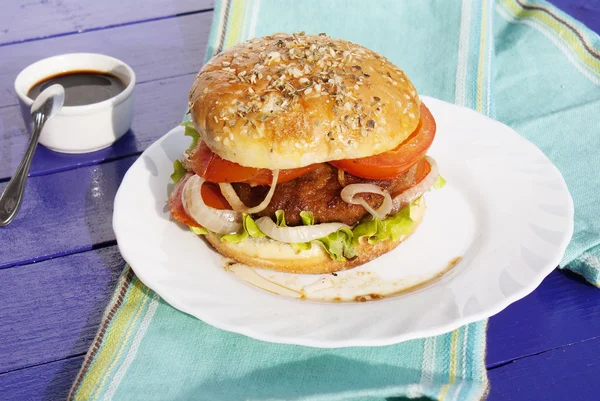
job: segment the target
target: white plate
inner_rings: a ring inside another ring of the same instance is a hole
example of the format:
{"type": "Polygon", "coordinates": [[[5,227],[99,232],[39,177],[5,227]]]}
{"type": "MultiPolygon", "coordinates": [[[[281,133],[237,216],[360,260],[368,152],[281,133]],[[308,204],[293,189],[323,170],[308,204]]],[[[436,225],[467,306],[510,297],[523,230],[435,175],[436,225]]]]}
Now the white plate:
{"type": "MultiPolygon", "coordinates": [[[[113,224],[121,253],[142,281],[173,306],[214,326],[266,341],[322,347],[364,346],[387,345],[401,341],[444,333],[465,324],[491,316],[532,291],[558,264],[573,233],[573,203],[561,174],[540,150],[506,126],[470,110],[427,97],[422,97],[437,121],[437,135],[429,154],[435,158],[448,184],[441,190],[427,194],[428,209],[423,223],[416,233],[392,252],[360,268],[385,277],[392,272],[402,288],[429,281],[418,289],[373,302],[321,302],[295,299],[266,292],[241,280],[225,268],[224,259],[187,229],[170,220],[167,204],[172,163],[188,145],[189,141],[177,127],[148,148],[126,174],[116,196],[113,224]],[[451,258],[462,257],[459,263],[436,280],[429,280],[444,271],[451,258]]],[[[346,274],[356,278],[358,270],[346,274]]]]}

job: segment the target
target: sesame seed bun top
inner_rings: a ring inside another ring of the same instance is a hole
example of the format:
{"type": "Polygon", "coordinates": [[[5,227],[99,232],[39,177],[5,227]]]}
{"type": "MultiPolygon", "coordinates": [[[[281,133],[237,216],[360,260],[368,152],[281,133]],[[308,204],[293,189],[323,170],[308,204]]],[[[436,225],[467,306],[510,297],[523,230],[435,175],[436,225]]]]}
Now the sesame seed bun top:
{"type": "Polygon", "coordinates": [[[418,125],[420,100],[414,87],[402,71],[382,56],[357,44],[321,35],[300,34],[277,34],[238,44],[213,57],[202,69],[196,78],[189,96],[191,117],[201,137],[212,150],[223,158],[245,166],[273,169],[295,168],[326,161],[364,157],[382,153],[396,147],[414,131],[418,125]]]}

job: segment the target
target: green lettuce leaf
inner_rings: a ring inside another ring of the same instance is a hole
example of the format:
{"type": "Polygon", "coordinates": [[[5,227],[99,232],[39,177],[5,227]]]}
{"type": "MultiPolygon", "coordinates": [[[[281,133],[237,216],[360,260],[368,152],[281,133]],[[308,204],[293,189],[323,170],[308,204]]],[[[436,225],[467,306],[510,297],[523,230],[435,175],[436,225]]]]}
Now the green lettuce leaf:
{"type": "Polygon", "coordinates": [[[374,237],[376,237],[378,232],[381,231],[381,227],[382,225],[381,220],[377,219],[369,218],[356,226],[353,230],[353,245],[357,246],[361,238],[365,237],[369,240],[374,237]]]}
{"type": "Polygon", "coordinates": [[[301,251],[310,250],[312,247],[312,243],[308,242],[304,242],[306,243],[291,243],[290,245],[294,250],[298,252],[301,251]]]}
{"type": "Polygon", "coordinates": [[[282,210],[278,210],[275,212],[276,220],[276,225],[280,227],[287,227],[287,225],[285,219],[284,211],[282,210]]]}
{"type": "Polygon", "coordinates": [[[243,228],[248,234],[250,236],[254,238],[259,238],[267,236],[260,229],[257,225],[255,221],[248,215],[244,215],[243,224],[243,228]]]}
{"type": "Polygon", "coordinates": [[[220,240],[223,242],[227,242],[236,243],[243,241],[249,237],[248,231],[244,230],[240,230],[240,232],[236,233],[223,235],[220,240]]]}
{"type": "Polygon", "coordinates": [[[440,175],[439,174],[433,186],[432,185],[432,189],[439,189],[445,186],[446,182],[446,180],[440,175]]]}
{"type": "Polygon", "coordinates": [[[175,160],[173,164],[174,170],[170,177],[172,181],[176,184],[184,177],[187,172],[180,161],[181,160],[175,160]]]}
{"type": "Polygon", "coordinates": [[[189,226],[190,230],[194,233],[198,235],[203,235],[208,234],[209,231],[203,227],[197,227],[189,226]]]}
{"type": "Polygon", "coordinates": [[[185,121],[180,125],[186,128],[185,129],[184,135],[192,138],[192,141],[188,149],[189,150],[195,149],[198,143],[199,135],[194,126],[192,121],[185,121]]]}
{"type": "Polygon", "coordinates": [[[244,214],[243,217],[243,228],[238,233],[228,234],[221,237],[221,241],[228,242],[237,243],[242,241],[250,237],[257,238],[261,238],[266,236],[260,229],[250,215],[244,214]]]}
{"type": "Polygon", "coordinates": [[[300,213],[300,217],[303,223],[303,225],[313,225],[314,223],[314,217],[312,212],[308,211],[301,211],[300,213]]]}
{"type": "Polygon", "coordinates": [[[369,244],[374,244],[381,241],[390,239],[394,241],[398,240],[403,235],[411,234],[415,227],[415,222],[411,219],[410,214],[411,207],[418,205],[422,200],[419,198],[398,212],[398,213],[383,220],[370,217],[356,226],[353,231],[353,245],[356,246],[362,238],[366,238],[369,244]]]}
{"type": "Polygon", "coordinates": [[[394,241],[398,240],[403,235],[411,234],[414,230],[415,226],[415,222],[411,219],[410,214],[411,207],[415,206],[414,202],[420,202],[421,197],[409,205],[400,210],[399,212],[394,215],[387,218],[382,221],[382,229],[385,235],[380,238],[390,238],[394,241]]]}
{"type": "Polygon", "coordinates": [[[343,227],[323,238],[317,240],[324,248],[333,260],[342,261],[348,258],[352,258],[356,256],[355,248],[352,243],[353,233],[349,228],[343,227]]]}

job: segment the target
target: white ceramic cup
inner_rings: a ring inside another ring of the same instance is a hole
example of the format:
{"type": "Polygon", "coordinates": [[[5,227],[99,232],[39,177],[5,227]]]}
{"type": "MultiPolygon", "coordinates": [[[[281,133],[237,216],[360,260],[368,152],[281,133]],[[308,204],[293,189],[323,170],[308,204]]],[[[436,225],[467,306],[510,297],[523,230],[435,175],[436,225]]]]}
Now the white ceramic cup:
{"type": "Polygon", "coordinates": [[[20,72],[15,81],[15,89],[20,101],[22,114],[30,134],[33,126],[30,111],[33,100],[26,95],[32,87],[41,81],[55,75],[72,71],[80,71],[85,70],[109,73],[120,79],[126,86],[122,92],[111,98],[94,104],[75,106],[66,106],[55,116],[45,123],[38,142],[54,151],[69,153],[83,153],[95,151],[108,147],[130,129],[133,113],[133,91],[136,80],[134,71],[125,63],[117,59],[105,55],[90,53],[71,53],[52,57],[40,60],[30,65],[20,72]]]}

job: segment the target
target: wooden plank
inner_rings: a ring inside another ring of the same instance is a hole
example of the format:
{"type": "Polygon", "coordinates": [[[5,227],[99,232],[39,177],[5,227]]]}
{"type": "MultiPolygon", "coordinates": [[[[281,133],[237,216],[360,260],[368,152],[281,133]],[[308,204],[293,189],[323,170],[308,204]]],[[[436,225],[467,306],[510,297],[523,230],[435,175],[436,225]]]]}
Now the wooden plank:
{"type": "Polygon", "coordinates": [[[20,268],[10,268],[1,270],[0,313],[0,373],[20,369],[69,357],[87,352],[96,332],[117,280],[125,264],[116,246],[105,248],[36,263],[20,268]]]}
{"type": "Polygon", "coordinates": [[[62,400],[66,399],[67,395],[83,361],[83,355],[71,358],[8,373],[0,374],[0,399],[4,401],[47,401],[62,400]]]}
{"type": "MultiPolygon", "coordinates": [[[[98,163],[102,161],[138,154],[180,122],[185,112],[187,105],[187,95],[196,73],[178,77],[143,83],[137,86],[135,94],[134,113],[131,132],[127,134],[114,145],[101,151],[77,155],[71,155],[54,152],[40,145],[36,153],[30,171],[30,176],[50,173],[98,163]]],[[[7,180],[14,172],[19,164],[30,136],[25,129],[20,113],[19,105],[0,109],[0,180],[7,180]]]]}
{"type": "Polygon", "coordinates": [[[202,64],[208,38],[213,12],[201,13],[96,31],[35,41],[0,47],[0,58],[2,66],[0,70],[0,107],[19,104],[13,89],[14,79],[23,68],[40,59],[55,55],[74,52],[83,52],[102,53],[118,58],[129,64],[136,73],[138,83],[198,72],[202,64]]]}
{"type": "Polygon", "coordinates": [[[10,43],[70,33],[74,33],[134,22],[168,17],[200,10],[212,9],[214,5],[214,0],[198,0],[154,1],[149,7],[147,1],[141,0],[133,0],[123,1],[117,0],[89,1],[83,2],[79,0],[40,0],[24,1],[4,1],[0,15],[0,45],[10,43]]]}
{"type": "Polygon", "coordinates": [[[600,299],[597,288],[587,283],[578,275],[555,270],[542,283],[538,289],[524,299],[513,304],[503,311],[490,319],[488,331],[487,366],[492,367],[527,355],[531,355],[568,344],[586,340],[600,335],[600,299]]]}
{"type": "Polygon", "coordinates": [[[589,28],[595,32],[600,34],[600,2],[592,0],[549,0],[549,2],[576,19],[584,23],[589,28]]]}
{"type": "Polygon", "coordinates": [[[487,401],[515,401],[530,400],[563,401],[567,400],[578,401],[598,400],[600,392],[600,381],[597,376],[600,371],[600,338],[599,338],[553,350],[534,356],[521,359],[489,371],[489,376],[491,387],[491,392],[487,401]]]}
{"type": "MultiPolygon", "coordinates": [[[[21,210],[13,222],[8,226],[0,229],[0,268],[73,253],[91,249],[93,245],[114,241],[111,218],[113,209],[113,200],[123,176],[137,157],[130,157],[117,161],[44,176],[32,177],[28,181],[21,210]]],[[[5,182],[0,187],[1,192],[5,186],[5,182]]]]}

